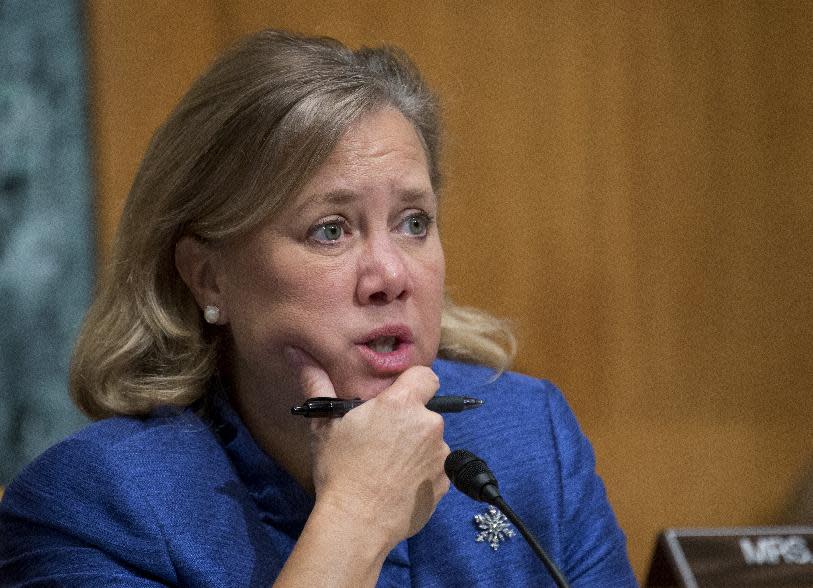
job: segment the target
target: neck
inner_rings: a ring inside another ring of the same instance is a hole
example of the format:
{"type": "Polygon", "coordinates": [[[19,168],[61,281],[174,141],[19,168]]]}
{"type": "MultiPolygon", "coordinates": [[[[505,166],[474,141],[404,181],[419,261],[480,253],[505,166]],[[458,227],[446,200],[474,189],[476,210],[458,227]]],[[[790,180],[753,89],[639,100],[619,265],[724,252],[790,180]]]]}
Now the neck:
{"type": "Polygon", "coordinates": [[[307,420],[291,415],[287,406],[283,407],[280,398],[245,394],[241,394],[235,386],[230,395],[230,401],[259,447],[272,458],[309,494],[314,495],[310,452],[309,447],[309,428],[307,420]]]}
{"type": "MultiPolygon", "coordinates": [[[[309,448],[308,430],[307,423],[303,423],[286,431],[270,428],[260,423],[255,427],[244,419],[249,430],[260,448],[270,456],[307,492],[312,495],[314,494],[311,460],[309,448]]],[[[292,420],[295,418],[289,415],[292,420]]]]}

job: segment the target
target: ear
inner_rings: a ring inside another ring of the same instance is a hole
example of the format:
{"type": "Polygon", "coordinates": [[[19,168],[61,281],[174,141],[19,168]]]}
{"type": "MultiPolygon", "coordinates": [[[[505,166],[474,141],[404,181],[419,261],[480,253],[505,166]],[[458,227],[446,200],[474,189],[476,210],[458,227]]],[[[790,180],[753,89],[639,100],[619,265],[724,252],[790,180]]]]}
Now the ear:
{"type": "Polygon", "coordinates": [[[176,243],[175,252],[175,266],[181,278],[189,289],[201,310],[210,305],[220,308],[220,316],[216,323],[223,324],[229,321],[225,314],[220,285],[218,256],[216,250],[210,245],[194,237],[184,236],[176,243]]]}

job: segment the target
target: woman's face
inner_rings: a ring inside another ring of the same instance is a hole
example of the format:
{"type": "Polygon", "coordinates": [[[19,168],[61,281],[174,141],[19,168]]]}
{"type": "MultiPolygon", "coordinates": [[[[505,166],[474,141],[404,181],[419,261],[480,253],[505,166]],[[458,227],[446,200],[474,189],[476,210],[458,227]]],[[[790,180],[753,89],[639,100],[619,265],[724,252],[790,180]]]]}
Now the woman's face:
{"type": "Polygon", "coordinates": [[[302,398],[283,348],[296,346],[311,355],[329,376],[339,397],[372,398],[392,383],[409,366],[430,365],[439,347],[444,271],[444,257],[436,225],[437,201],[430,182],[426,155],[415,129],[398,111],[385,109],[365,115],[350,127],[326,162],[287,208],[264,225],[223,250],[218,259],[220,305],[232,334],[238,393],[256,403],[288,407],[302,398]]]}

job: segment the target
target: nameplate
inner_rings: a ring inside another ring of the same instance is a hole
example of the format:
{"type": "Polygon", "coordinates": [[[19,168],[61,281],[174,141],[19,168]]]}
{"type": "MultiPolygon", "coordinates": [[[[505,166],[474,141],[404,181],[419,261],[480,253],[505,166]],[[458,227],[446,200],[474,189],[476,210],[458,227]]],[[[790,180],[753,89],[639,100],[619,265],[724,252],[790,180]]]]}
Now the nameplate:
{"type": "Polygon", "coordinates": [[[646,583],[650,587],[671,587],[702,588],[708,586],[758,586],[813,587],[813,527],[774,527],[699,529],[668,529],[659,535],[646,583]]]}

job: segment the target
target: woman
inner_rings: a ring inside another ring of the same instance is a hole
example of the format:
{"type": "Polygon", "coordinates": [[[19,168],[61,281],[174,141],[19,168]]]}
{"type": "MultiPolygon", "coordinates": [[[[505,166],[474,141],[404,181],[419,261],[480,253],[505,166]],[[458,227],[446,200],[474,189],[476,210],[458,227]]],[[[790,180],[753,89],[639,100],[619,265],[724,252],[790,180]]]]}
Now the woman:
{"type": "Polygon", "coordinates": [[[497,320],[443,301],[444,261],[436,224],[440,183],[438,114],[435,100],[406,56],[391,48],[349,50],[333,40],[266,31],[251,36],[219,60],[194,85],[152,140],[127,202],[113,254],[112,276],[88,314],[74,357],[70,387],[76,403],[98,422],[44,454],[9,488],[0,512],[0,575],[12,584],[46,578],[66,584],[261,586],[406,586],[543,585],[551,579],[526,545],[491,514],[491,529],[478,528],[474,516],[487,512],[483,505],[449,489],[442,467],[450,446],[468,448],[491,463],[508,501],[524,518],[573,585],[634,585],[622,537],[594,468],[592,452],[560,394],[550,384],[503,371],[511,360],[513,339],[497,320]],[[313,396],[359,397],[367,402],[340,418],[307,420],[291,414],[290,408],[313,396]],[[424,408],[435,393],[477,396],[487,401],[483,408],[443,417],[424,408]]]}

